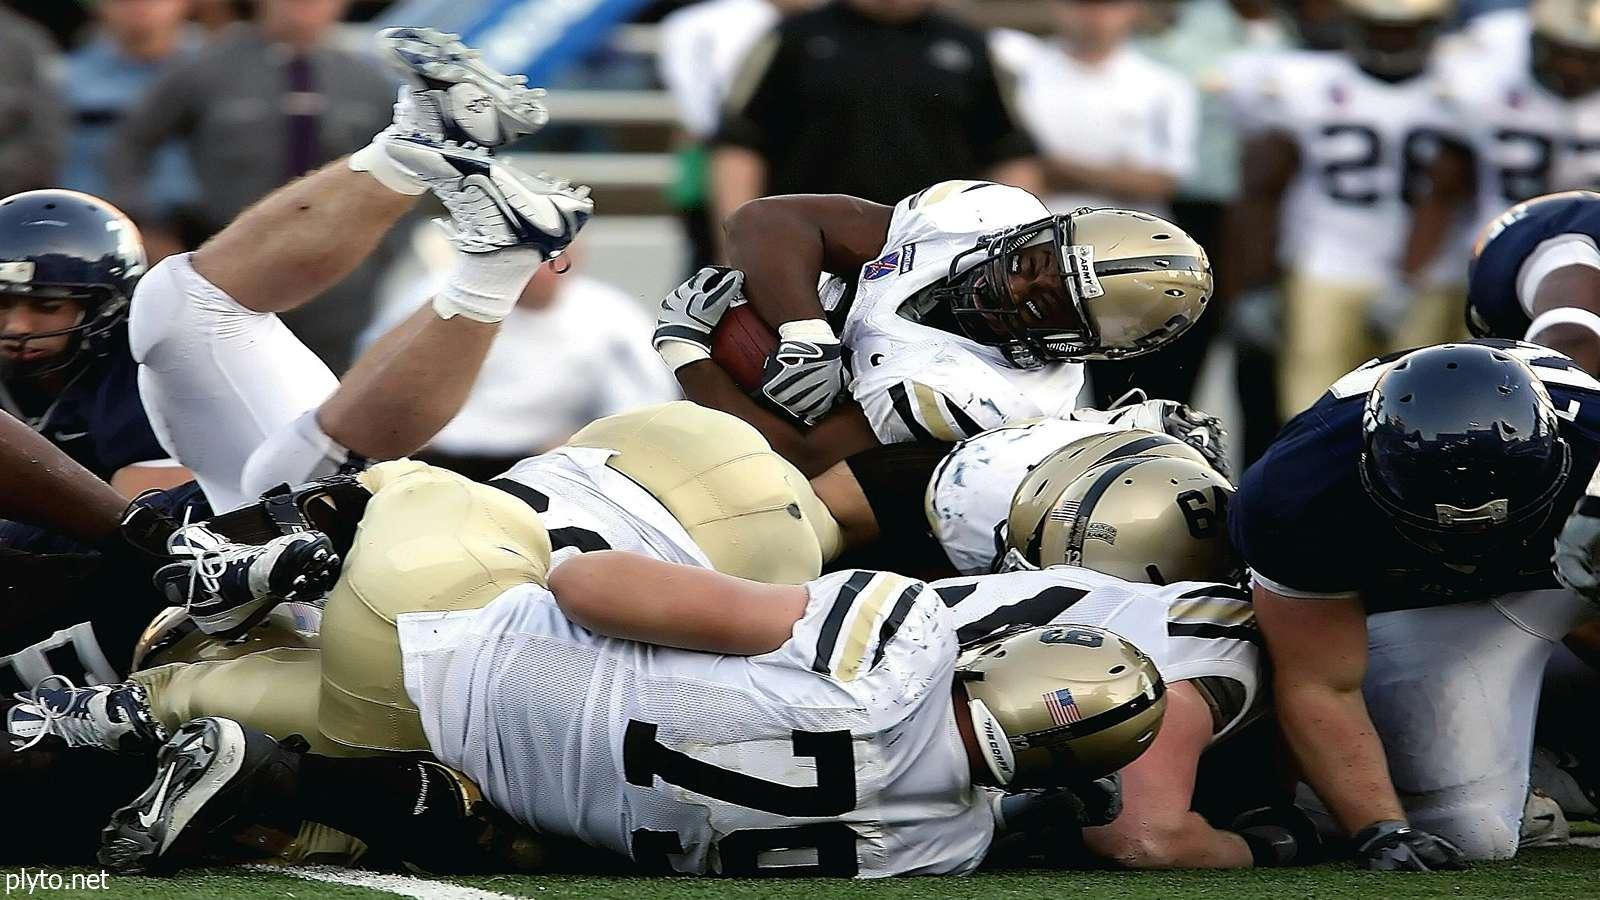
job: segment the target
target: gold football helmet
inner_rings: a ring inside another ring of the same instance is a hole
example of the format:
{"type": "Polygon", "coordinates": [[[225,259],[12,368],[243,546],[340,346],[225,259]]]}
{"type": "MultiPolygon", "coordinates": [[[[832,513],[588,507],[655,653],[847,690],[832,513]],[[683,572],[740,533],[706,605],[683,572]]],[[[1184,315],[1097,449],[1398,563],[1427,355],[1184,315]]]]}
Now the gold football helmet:
{"type": "Polygon", "coordinates": [[[1533,73],[1543,86],[1559,95],[1570,98],[1586,95],[1600,88],[1600,0],[1534,0],[1531,9],[1533,28],[1531,65],[1533,73]]]}
{"type": "Polygon", "coordinates": [[[1103,777],[1132,762],[1151,745],[1160,727],[1166,703],[1164,683],[1154,663],[1136,647],[1111,631],[1089,626],[1067,625],[1015,628],[972,644],[958,659],[954,676],[965,689],[977,744],[998,784],[1012,790],[1068,785],[1103,777]]]}
{"type": "Polygon", "coordinates": [[[1186,458],[1138,456],[1103,463],[1078,476],[1053,498],[1034,532],[1026,537],[1023,557],[1036,566],[1076,565],[1131,581],[1161,584],[1183,581],[1238,582],[1239,565],[1228,538],[1225,521],[1227,504],[1235,489],[1209,465],[1186,458]]]}
{"type": "Polygon", "coordinates": [[[1026,369],[1066,360],[1129,358],[1150,352],[1174,340],[1198,320],[1213,293],[1212,272],[1205,250],[1177,225],[1147,213],[1121,209],[1081,209],[1069,214],[1055,215],[989,235],[975,247],[952,260],[947,282],[930,292],[933,299],[944,302],[961,332],[976,342],[1000,348],[1012,365],[1026,369]],[[982,253],[975,265],[970,258],[982,253]]]}
{"type": "Polygon", "coordinates": [[[1014,493],[1007,524],[1007,540],[1009,547],[1019,552],[1027,562],[1035,566],[1050,565],[1040,561],[1039,550],[1042,524],[1064,490],[1089,469],[1106,462],[1138,456],[1156,456],[1186,459],[1204,465],[1208,465],[1203,455],[1195,448],[1175,437],[1142,429],[1130,429],[1124,431],[1096,434],[1070,442],[1046,458],[1026,475],[1014,493]]]}
{"type": "Polygon", "coordinates": [[[1339,0],[1349,24],[1346,30],[1345,48],[1361,68],[1378,77],[1390,80],[1403,80],[1422,73],[1427,67],[1436,41],[1454,10],[1454,0],[1339,0]]]}

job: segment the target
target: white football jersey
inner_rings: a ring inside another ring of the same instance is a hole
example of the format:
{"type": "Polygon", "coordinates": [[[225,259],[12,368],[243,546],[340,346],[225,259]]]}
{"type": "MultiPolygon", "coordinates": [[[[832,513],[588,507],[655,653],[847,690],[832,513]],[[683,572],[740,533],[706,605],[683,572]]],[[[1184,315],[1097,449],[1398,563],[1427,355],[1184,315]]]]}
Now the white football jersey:
{"type": "Polygon", "coordinates": [[[1106,628],[1131,642],[1150,657],[1167,682],[1200,682],[1202,693],[1223,713],[1213,740],[1225,737],[1251,718],[1264,701],[1263,656],[1248,594],[1238,588],[1203,582],[1182,582],[1161,586],[1130,582],[1081,567],[1056,566],[1048,569],[938,580],[931,585],[951,609],[963,645],[1015,625],[1077,624],[1106,628]]]}
{"type": "Polygon", "coordinates": [[[613,451],[591,448],[563,447],[523,460],[489,483],[520,497],[538,512],[551,537],[553,566],[580,552],[613,549],[638,553],[668,562],[712,568],[710,561],[679,522],[654,497],[630,479],[605,464],[613,451]]]}
{"type": "Polygon", "coordinates": [[[809,603],[788,641],[770,654],[744,657],[700,653],[598,636],[566,620],[551,593],[533,584],[514,588],[477,613],[405,614],[399,618],[408,692],[418,706],[430,744],[438,758],[474,779],[498,808],[542,833],[565,836],[627,856],[648,867],[689,873],[881,876],[970,872],[982,860],[994,832],[993,808],[970,781],[970,764],[955,723],[951,690],[957,638],[947,610],[925,583],[887,573],[848,570],[808,583],[809,603]]]}
{"type": "Polygon", "coordinates": [[[937,465],[927,487],[926,504],[929,524],[955,569],[965,575],[989,573],[1006,550],[1005,527],[1014,493],[1028,472],[1057,450],[1078,439],[1100,433],[1125,430],[1126,426],[1052,418],[1044,418],[993,429],[962,441],[937,465]]]}
{"type": "Polygon", "coordinates": [[[1477,196],[1476,225],[1486,225],[1512,204],[1565,189],[1600,189],[1600,93],[1570,101],[1544,90],[1524,67],[1513,72],[1497,66],[1486,72],[1473,72],[1463,65],[1446,98],[1451,112],[1452,134],[1472,148],[1477,164],[1477,196]]]}
{"type": "Polygon", "coordinates": [[[1249,70],[1256,81],[1239,89],[1254,106],[1252,128],[1283,133],[1299,148],[1299,167],[1284,196],[1278,252],[1283,267],[1313,278],[1382,285],[1395,275],[1410,224],[1409,198],[1436,155],[1446,109],[1441,78],[1428,74],[1393,84],[1364,73],[1345,53],[1299,51],[1260,57],[1249,70]]]}
{"type": "MultiPolygon", "coordinates": [[[[1083,382],[1079,363],[1056,363],[1031,372],[1012,367],[998,348],[986,346],[961,335],[926,326],[900,314],[924,288],[940,283],[949,275],[953,259],[977,246],[981,236],[1048,217],[1049,212],[1037,197],[1022,189],[980,181],[941,182],[896,204],[881,257],[864,265],[840,337],[850,353],[853,395],[866,414],[879,440],[885,444],[927,439],[956,440],[1007,423],[1072,407],[1083,382]]],[[[974,254],[964,259],[958,274],[979,262],[982,254],[974,254]]]]}

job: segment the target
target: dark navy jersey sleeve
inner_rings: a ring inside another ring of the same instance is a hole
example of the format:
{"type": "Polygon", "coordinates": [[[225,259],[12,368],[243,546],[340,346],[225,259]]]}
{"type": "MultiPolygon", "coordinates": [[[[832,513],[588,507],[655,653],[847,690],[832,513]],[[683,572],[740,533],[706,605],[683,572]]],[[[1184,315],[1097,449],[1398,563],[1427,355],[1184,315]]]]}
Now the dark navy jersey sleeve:
{"type": "Polygon", "coordinates": [[[1532,322],[1517,293],[1517,283],[1523,264],[1539,245],[1552,238],[1566,234],[1581,234],[1600,241],[1600,194],[1580,190],[1536,198],[1513,206],[1487,226],[1476,248],[1469,270],[1467,313],[1468,328],[1481,337],[1521,339],[1532,322]]]}
{"type": "Polygon", "coordinates": [[[1365,395],[1400,354],[1373,361],[1340,379],[1315,405],[1288,423],[1265,454],[1243,476],[1228,515],[1230,536],[1260,585],[1292,597],[1360,595],[1369,612],[1486,598],[1513,591],[1554,587],[1549,564],[1554,537],[1600,461],[1600,384],[1571,360],[1543,347],[1512,341],[1475,341],[1505,349],[1530,365],[1549,391],[1574,458],[1571,472],[1548,520],[1530,533],[1507,536],[1504,548],[1490,563],[1471,570],[1448,567],[1400,535],[1366,493],[1359,479],[1365,395]]]}
{"type": "Polygon", "coordinates": [[[1358,519],[1372,511],[1347,501],[1351,492],[1361,493],[1357,466],[1361,447],[1360,417],[1365,396],[1341,397],[1327,394],[1316,404],[1287,423],[1266,453],[1245,472],[1227,515],[1232,542],[1257,578],[1273,589],[1291,596],[1352,594],[1360,589],[1360,578],[1349,564],[1348,555],[1360,552],[1358,519]]]}

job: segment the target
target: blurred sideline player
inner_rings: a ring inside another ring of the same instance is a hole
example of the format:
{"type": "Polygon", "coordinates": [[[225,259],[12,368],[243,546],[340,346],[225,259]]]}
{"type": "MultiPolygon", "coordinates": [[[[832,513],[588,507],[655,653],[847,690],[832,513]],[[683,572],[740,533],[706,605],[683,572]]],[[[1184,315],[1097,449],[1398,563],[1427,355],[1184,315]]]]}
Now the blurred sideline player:
{"type": "Polygon", "coordinates": [[[1494,219],[1480,236],[1470,273],[1466,323],[1477,336],[1519,339],[1547,346],[1571,358],[1591,374],[1600,374],[1600,250],[1595,241],[1600,232],[1600,194],[1576,191],[1545,196],[1517,204],[1494,219]]]}
{"type": "MultiPolygon", "coordinates": [[[[855,450],[869,428],[878,443],[958,439],[998,425],[1070,407],[1081,385],[1081,359],[1122,358],[1153,351],[1187,329],[1203,311],[1212,290],[1205,252],[1176,227],[1155,217],[1124,210],[1093,210],[1054,217],[1027,191],[986,182],[950,181],[932,186],[889,207],[846,196],[798,195],[766,198],[745,204],[726,222],[729,256],[752,308],[777,329],[780,340],[762,375],[761,394],[809,426],[824,419],[847,389],[860,408],[838,414],[854,420],[855,450]],[[819,298],[819,277],[833,275],[819,298]]],[[[682,341],[658,329],[657,346],[675,371],[707,357],[702,333],[687,334],[682,341]]],[[[687,394],[706,393],[690,373],[679,373],[687,394]]]]}
{"type": "MultiPolygon", "coordinates": [[[[1511,206],[1559,191],[1600,187],[1600,158],[1592,149],[1600,143],[1600,21],[1594,0],[1536,0],[1520,23],[1524,44],[1520,53],[1475,53],[1451,65],[1447,112],[1450,137],[1422,183],[1429,187],[1418,195],[1412,231],[1407,240],[1407,256],[1415,266],[1448,249],[1453,223],[1464,216],[1476,227],[1499,231],[1496,221],[1511,206]]],[[[1525,337],[1526,324],[1509,327],[1519,316],[1509,315],[1468,323],[1475,334],[1517,339],[1525,337]]],[[[1481,285],[1471,305],[1491,315],[1499,304],[1485,299],[1481,285]]],[[[1516,273],[1495,274],[1494,291],[1503,292],[1516,273]]],[[[1474,264],[1474,272],[1484,268],[1482,261],[1474,264]]]]}
{"type": "Polygon", "coordinates": [[[1255,613],[1275,666],[1274,695],[1280,724],[1307,780],[1369,868],[1413,870],[1461,867],[1466,859],[1510,858],[1520,842],[1540,679],[1552,647],[1592,614],[1590,603],[1552,578],[1551,549],[1558,531],[1594,521],[1584,485],[1600,454],[1600,385],[1569,360],[1544,348],[1505,340],[1441,345],[1371,362],[1336,382],[1317,404],[1288,424],[1269,452],[1245,474],[1228,519],[1231,536],[1252,571],[1255,613]]]}
{"type": "Polygon", "coordinates": [[[1274,54],[1251,66],[1249,87],[1241,87],[1236,102],[1249,109],[1245,128],[1252,133],[1243,151],[1244,196],[1235,220],[1229,258],[1243,286],[1264,283],[1275,253],[1284,270],[1284,321],[1280,365],[1280,410],[1286,418],[1308,405],[1339,375],[1396,343],[1432,343],[1448,319],[1448,297],[1412,298],[1411,290],[1397,281],[1412,195],[1433,154],[1443,109],[1433,63],[1435,38],[1452,8],[1451,0],[1340,0],[1345,22],[1345,49],[1339,53],[1297,52],[1274,54]]]}
{"type": "Polygon", "coordinates": [[[73,191],[43,189],[0,199],[0,405],[65,450],[72,458],[130,498],[146,489],[171,487],[190,479],[188,471],[170,460],[152,432],[138,394],[135,365],[128,348],[128,303],[146,266],[143,244],[133,222],[105,201],[73,191]]]}

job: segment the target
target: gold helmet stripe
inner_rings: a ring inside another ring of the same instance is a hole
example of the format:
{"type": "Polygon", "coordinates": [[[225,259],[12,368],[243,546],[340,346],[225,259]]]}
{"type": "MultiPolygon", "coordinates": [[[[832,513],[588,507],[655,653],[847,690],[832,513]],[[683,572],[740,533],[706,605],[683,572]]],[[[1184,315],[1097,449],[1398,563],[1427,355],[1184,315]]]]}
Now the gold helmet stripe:
{"type": "Polygon", "coordinates": [[[1202,257],[1181,255],[1152,255],[1095,261],[1093,271],[1097,277],[1104,277],[1153,271],[1185,270],[1204,269],[1207,263],[1202,257]]]}
{"type": "Polygon", "coordinates": [[[1134,457],[1108,465],[1105,472],[1100,475],[1085,493],[1077,507],[1071,529],[1068,536],[1066,551],[1066,561],[1070,564],[1077,564],[1081,559],[1093,511],[1101,498],[1124,473],[1143,462],[1146,458],[1134,457]]]}

